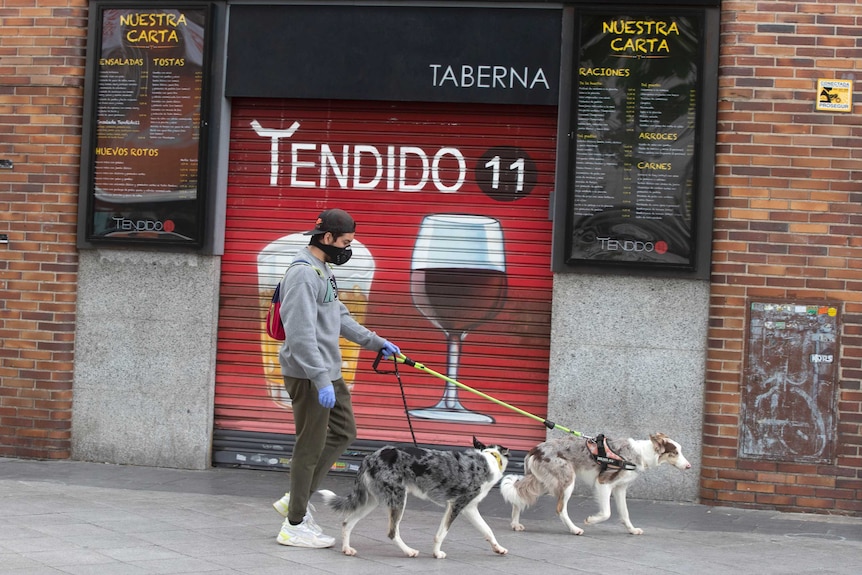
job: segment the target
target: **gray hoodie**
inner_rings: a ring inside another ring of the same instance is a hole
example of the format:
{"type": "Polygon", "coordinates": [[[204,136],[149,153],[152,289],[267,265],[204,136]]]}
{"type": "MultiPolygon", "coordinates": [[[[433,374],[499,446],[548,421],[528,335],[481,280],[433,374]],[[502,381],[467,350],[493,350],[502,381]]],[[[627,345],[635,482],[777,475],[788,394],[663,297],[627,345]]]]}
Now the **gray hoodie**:
{"type": "Polygon", "coordinates": [[[338,336],[342,336],[366,349],[376,352],[383,347],[385,340],[360,324],[353,318],[345,305],[338,299],[335,276],[330,266],[315,257],[307,246],[299,251],[281,281],[281,318],[285,328],[286,337],[280,349],[279,357],[282,373],[287,376],[311,380],[318,390],[330,385],[332,381],[342,377],[341,370],[342,362],[338,336]]]}

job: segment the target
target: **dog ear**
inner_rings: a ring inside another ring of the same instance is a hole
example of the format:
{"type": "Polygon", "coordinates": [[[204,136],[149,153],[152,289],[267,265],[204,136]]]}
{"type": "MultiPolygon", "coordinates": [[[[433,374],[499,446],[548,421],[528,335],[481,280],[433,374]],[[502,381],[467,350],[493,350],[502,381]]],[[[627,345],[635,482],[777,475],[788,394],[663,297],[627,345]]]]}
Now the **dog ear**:
{"type": "Polygon", "coordinates": [[[508,457],[509,455],[509,449],[503,446],[498,446],[500,451],[501,455],[508,457]]]}
{"type": "Polygon", "coordinates": [[[479,450],[483,450],[487,447],[482,443],[474,436],[473,437],[473,447],[479,450]]]}
{"type": "Polygon", "coordinates": [[[658,432],[649,436],[654,446],[656,453],[663,453],[665,450],[667,436],[664,433],[658,432]]]}

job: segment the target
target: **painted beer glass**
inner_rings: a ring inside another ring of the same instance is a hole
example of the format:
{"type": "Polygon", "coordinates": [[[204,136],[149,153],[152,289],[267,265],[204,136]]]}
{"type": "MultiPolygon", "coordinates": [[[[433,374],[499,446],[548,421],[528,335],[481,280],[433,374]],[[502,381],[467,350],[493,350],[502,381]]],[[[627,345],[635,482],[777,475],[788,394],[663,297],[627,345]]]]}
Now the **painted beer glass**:
{"type": "MultiPolygon", "coordinates": [[[[261,317],[261,355],[266,386],[271,399],[280,406],[287,409],[291,409],[291,400],[284,388],[278,355],[282,343],[267,336],[265,325],[265,316],[276,285],[282,278],[285,271],[299,250],[308,245],[309,237],[297,232],[278,239],[266,246],[257,256],[261,317]]],[[[375,271],[375,261],[370,251],[359,240],[354,240],[351,245],[353,255],[349,262],[334,269],[340,299],[359,323],[365,322],[372,283],[375,271]]],[[[360,349],[358,345],[340,337],[340,345],[342,356],[342,376],[351,390],[355,381],[360,349]]]]}

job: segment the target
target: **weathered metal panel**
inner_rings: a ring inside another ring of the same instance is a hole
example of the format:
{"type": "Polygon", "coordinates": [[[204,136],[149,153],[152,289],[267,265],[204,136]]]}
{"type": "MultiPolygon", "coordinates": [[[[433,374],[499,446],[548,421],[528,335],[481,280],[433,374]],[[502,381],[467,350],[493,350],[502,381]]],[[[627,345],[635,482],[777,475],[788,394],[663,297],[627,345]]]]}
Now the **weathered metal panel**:
{"type": "Polygon", "coordinates": [[[837,304],[781,302],[752,302],[749,311],[747,354],[742,393],[742,420],[740,452],[741,457],[786,461],[829,462],[835,457],[835,424],[839,322],[839,308],[837,304]]]}

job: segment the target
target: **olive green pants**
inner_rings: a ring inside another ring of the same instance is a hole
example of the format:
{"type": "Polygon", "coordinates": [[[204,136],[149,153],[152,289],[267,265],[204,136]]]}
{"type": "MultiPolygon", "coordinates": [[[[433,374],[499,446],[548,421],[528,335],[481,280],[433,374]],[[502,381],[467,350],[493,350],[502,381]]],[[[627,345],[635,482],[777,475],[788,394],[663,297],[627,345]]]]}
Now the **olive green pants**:
{"type": "Polygon", "coordinates": [[[336,405],[330,409],[322,407],[318,400],[318,391],[310,380],[284,376],[285,389],[291,398],[296,430],[294,450],[290,464],[290,495],[288,519],[293,525],[301,522],[306,514],[309,500],[333,465],[355,438],[357,431],[350,393],[343,379],[339,379],[333,382],[336,399],[336,405]]]}

